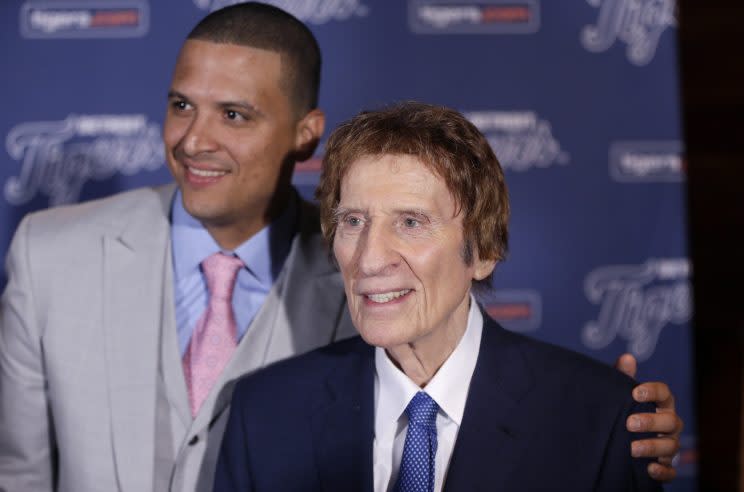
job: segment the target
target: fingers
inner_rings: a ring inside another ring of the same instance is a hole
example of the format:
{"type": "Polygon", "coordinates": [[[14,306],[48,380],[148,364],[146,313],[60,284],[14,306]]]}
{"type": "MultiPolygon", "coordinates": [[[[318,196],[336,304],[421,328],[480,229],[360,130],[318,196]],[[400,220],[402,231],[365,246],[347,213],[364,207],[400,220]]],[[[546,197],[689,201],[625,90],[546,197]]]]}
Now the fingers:
{"type": "Polygon", "coordinates": [[[630,415],[626,421],[626,428],[631,432],[649,432],[665,434],[672,434],[677,435],[682,432],[683,425],[682,420],[673,412],[659,412],[655,413],[639,413],[630,415]]]}
{"type": "MultiPolygon", "coordinates": [[[[657,458],[657,461],[649,464],[647,470],[650,476],[657,481],[668,482],[676,478],[676,471],[673,465],[673,459],[680,449],[679,437],[684,426],[683,422],[676,413],[674,396],[667,385],[661,382],[649,382],[638,385],[633,391],[633,398],[638,402],[652,402],[656,404],[657,413],[640,413],[629,416],[626,422],[627,429],[631,432],[648,432],[659,434],[659,437],[634,441],[631,445],[631,454],[635,457],[657,458]]],[[[635,360],[627,354],[623,354],[616,363],[616,368],[633,377],[637,368],[635,360]]]]}
{"type": "Polygon", "coordinates": [[[663,465],[671,465],[673,458],[679,450],[680,444],[678,439],[669,437],[659,437],[659,438],[639,440],[631,442],[631,453],[633,457],[659,458],[658,462],[663,465]]]}
{"type": "Polygon", "coordinates": [[[662,382],[646,382],[635,387],[633,391],[633,398],[639,402],[652,402],[656,403],[658,409],[674,409],[674,398],[668,386],[662,382]]]}
{"type": "Polygon", "coordinates": [[[657,462],[663,465],[668,466],[672,466],[673,468],[673,461],[676,459],[676,455],[671,457],[665,456],[657,458],[657,462]]]}
{"type": "Polygon", "coordinates": [[[676,470],[672,467],[667,465],[663,465],[658,463],[650,463],[647,469],[650,476],[654,479],[658,481],[664,482],[668,482],[672,480],[676,477],[676,470]]]}
{"type": "Polygon", "coordinates": [[[628,353],[624,353],[618,358],[615,363],[615,368],[619,370],[628,376],[634,378],[636,374],[637,370],[637,362],[634,356],[628,353]]]}

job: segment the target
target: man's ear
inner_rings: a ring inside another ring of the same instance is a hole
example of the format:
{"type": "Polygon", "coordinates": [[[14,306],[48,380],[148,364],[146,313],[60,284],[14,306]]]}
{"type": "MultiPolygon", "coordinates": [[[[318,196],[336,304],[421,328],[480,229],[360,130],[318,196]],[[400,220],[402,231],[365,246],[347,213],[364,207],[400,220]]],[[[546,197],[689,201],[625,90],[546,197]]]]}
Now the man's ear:
{"type": "Polygon", "coordinates": [[[316,108],[309,112],[297,122],[296,131],[295,150],[297,155],[295,160],[302,161],[309,159],[313,154],[323,133],[325,126],[325,115],[322,110],[316,108]]]}
{"type": "Polygon", "coordinates": [[[494,259],[480,259],[476,253],[473,265],[474,265],[473,279],[478,281],[484,279],[493,272],[498,261],[494,259]]]}

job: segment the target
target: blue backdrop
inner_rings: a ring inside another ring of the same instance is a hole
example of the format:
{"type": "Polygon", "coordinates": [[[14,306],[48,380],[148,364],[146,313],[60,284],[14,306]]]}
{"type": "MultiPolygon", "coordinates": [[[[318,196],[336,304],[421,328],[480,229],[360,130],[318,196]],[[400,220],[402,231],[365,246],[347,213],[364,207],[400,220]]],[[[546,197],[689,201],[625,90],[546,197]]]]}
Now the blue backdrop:
{"type": "MultiPolygon", "coordinates": [[[[676,6],[674,0],[481,0],[474,2],[451,0],[273,0],[308,23],[318,38],[324,55],[321,100],[331,128],[360,110],[410,98],[454,107],[465,113],[488,137],[506,171],[513,209],[510,258],[496,269],[495,293],[486,300],[490,313],[510,327],[610,362],[623,351],[631,351],[641,360],[639,379],[665,379],[677,397],[678,411],[687,422],[678,467],[680,477],[666,490],[695,491],[695,436],[690,335],[691,297],[685,218],[685,166],[681,133],[676,44],[676,6]]],[[[181,43],[192,26],[209,11],[233,2],[221,0],[27,0],[4,0],[0,7],[1,95],[0,134],[6,136],[0,156],[0,253],[4,253],[19,219],[32,210],[104,196],[121,190],[169,181],[160,136],[170,75],[181,43]]],[[[318,179],[318,159],[299,164],[294,182],[309,197],[318,179]]]]}

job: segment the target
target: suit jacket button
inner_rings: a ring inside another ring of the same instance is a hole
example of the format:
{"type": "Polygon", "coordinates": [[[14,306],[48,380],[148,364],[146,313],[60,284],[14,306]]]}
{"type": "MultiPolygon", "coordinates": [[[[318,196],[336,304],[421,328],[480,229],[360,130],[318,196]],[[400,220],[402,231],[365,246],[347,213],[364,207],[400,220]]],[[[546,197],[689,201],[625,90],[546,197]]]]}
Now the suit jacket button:
{"type": "Polygon", "coordinates": [[[188,445],[192,446],[196,444],[199,440],[199,439],[198,435],[194,435],[188,442],[188,445]]]}

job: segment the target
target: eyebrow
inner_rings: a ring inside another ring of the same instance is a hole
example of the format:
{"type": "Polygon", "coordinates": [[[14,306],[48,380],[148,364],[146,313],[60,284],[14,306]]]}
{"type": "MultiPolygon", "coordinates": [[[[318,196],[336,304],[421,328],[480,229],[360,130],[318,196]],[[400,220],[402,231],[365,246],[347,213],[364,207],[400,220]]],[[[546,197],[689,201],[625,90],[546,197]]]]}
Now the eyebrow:
{"type": "MultiPolygon", "coordinates": [[[[434,214],[423,209],[417,208],[402,208],[400,209],[395,209],[391,212],[396,215],[404,215],[406,214],[420,217],[435,218],[434,214]]],[[[368,214],[364,209],[355,208],[339,207],[334,208],[332,212],[333,221],[337,221],[340,217],[349,213],[358,213],[367,216],[368,214]]]]}
{"type": "Polygon", "coordinates": [[[407,214],[411,215],[427,217],[431,217],[433,214],[430,212],[423,209],[417,208],[409,208],[405,209],[396,209],[392,211],[399,215],[407,214]]]}
{"type": "Polygon", "coordinates": [[[177,98],[184,99],[188,100],[189,98],[177,91],[171,89],[171,90],[168,91],[167,96],[168,99],[177,98]]]}

